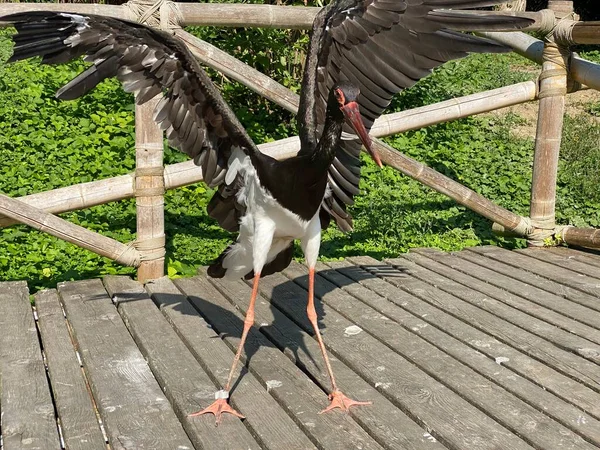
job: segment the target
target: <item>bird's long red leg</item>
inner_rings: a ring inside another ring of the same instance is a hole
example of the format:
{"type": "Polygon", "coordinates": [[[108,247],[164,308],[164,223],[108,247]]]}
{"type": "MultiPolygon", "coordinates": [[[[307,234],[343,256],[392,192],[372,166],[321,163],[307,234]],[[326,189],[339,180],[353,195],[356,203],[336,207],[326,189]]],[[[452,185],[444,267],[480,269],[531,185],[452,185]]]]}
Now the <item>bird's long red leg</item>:
{"type": "Polygon", "coordinates": [[[333,372],[318,325],[318,319],[314,303],[314,267],[309,267],[309,286],[307,312],[308,318],[312,325],[320,347],[332,386],[332,390],[329,396],[331,402],[329,406],[320,412],[320,414],[331,410],[337,408],[347,411],[351,406],[366,405],[372,404],[369,402],[363,402],[355,401],[349,398],[338,389],[333,372]]]}
{"type": "Polygon", "coordinates": [[[243,332],[229,374],[226,386],[223,390],[218,391],[215,395],[216,400],[208,407],[198,412],[192,414],[189,416],[197,416],[209,413],[216,415],[215,416],[217,426],[220,422],[222,414],[228,413],[240,418],[246,418],[228,404],[229,392],[235,369],[239,360],[249,331],[254,322],[254,313],[255,303],[258,292],[258,287],[260,276],[260,271],[254,275],[252,294],[244,322],[243,332]]]}

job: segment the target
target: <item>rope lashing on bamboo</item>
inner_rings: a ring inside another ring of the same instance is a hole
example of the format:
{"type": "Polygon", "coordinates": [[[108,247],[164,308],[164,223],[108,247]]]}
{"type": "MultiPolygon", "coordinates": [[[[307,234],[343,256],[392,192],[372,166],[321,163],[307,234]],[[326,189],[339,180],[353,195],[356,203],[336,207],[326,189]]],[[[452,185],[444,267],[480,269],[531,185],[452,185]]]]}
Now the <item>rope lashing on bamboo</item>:
{"type": "Polygon", "coordinates": [[[557,228],[554,219],[548,219],[546,220],[531,220],[531,224],[533,228],[526,236],[528,241],[528,245],[538,247],[542,247],[545,245],[545,241],[554,237],[556,233],[557,228]]]}
{"type": "Polygon", "coordinates": [[[142,261],[150,261],[164,258],[166,252],[165,247],[166,239],[165,235],[162,235],[140,241],[136,240],[128,243],[124,251],[114,260],[117,262],[126,266],[139,267],[142,261]]]}
{"type": "Polygon", "coordinates": [[[545,9],[538,12],[539,16],[539,31],[546,34],[547,39],[552,33],[555,27],[557,22],[555,12],[549,9],[545,9]]]}
{"type": "Polygon", "coordinates": [[[176,3],[168,0],[130,0],[124,5],[129,11],[129,17],[133,20],[150,26],[155,28],[159,28],[163,30],[171,30],[181,28],[180,24],[183,22],[183,16],[176,3]]]}
{"type": "Polygon", "coordinates": [[[545,87],[539,90],[538,99],[557,96],[565,96],[569,90],[569,83],[563,83],[562,80],[569,75],[569,66],[571,58],[571,53],[569,48],[550,40],[545,43],[543,54],[544,62],[551,62],[558,68],[543,70],[538,79],[539,84],[544,80],[552,78],[559,78],[556,83],[552,83],[552,87],[545,87]]]}
{"type": "Polygon", "coordinates": [[[164,166],[160,166],[140,168],[136,168],[135,173],[133,192],[135,197],[142,197],[163,196],[166,191],[164,177],[164,166]],[[136,178],[150,176],[157,177],[160,183],[158,186],[148,187],[137,187],[136,178]]]}
{"type": "Polygon", "coordinates": [[[518,224],[513,228],[507,229],[512,233],[514,233],[520,236],[528,236],[534,229],[533,225],[530,218],[521,216],[518,224]]]}

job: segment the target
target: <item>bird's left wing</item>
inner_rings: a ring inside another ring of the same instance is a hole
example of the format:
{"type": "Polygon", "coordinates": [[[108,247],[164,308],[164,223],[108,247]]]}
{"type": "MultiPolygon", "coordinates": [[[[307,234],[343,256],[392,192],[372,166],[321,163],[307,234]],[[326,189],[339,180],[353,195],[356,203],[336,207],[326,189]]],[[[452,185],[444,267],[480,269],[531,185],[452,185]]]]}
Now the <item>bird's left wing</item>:
{"type": "MultiPolygon", "coordinates": [[[[491,30],[501,28],[521,28],[532,22],[528,19],[497,15],[481,16],[460,10],[499,4],[498,0],[338,0],[331,3],[318,14],[314,23],[306,67],[300,110],[301,137],[310,142],[318,138],[310,132],[318,133],[323,122],[329,91],[336,82],[346,79],[352,82],[360,88],[359,106],[367,131],[390,103],[393,96],[429,74],[435,68],[450,60],[460,58],[471,52],[500,52],[509,50],[489,40],[455,31],[491,30]]],[[[353,203],[353,198],[359,191],[360,162],[359,157],[361,145],[349,126],[345,125],[341,144],[337,150],[335,159],[329,170],[328,179],[332,194],[323,202],[322,221],[331,215],[343,231],[351,230],[352,218],[345,208],[353,203]]]]}
{"type": "Polygon", "coordinates": [[[9,62],[36,56],[42,56],[42,63],[53,64],[64,63],[82,55],[93,64],[57,92],[56,97],[63,100],[75,99],[87,93],[105,78],[115,77],[121,81],[126,91],[134,93],[137,104],[141,104],[160,94],[163,96],[155,110],[154,119],[166,133],[170,145],[183,151],[202,167],[204,181],[211,186],[221,185],[225,181],[230,157],[235,147],[250,155],[258,150],[216,88],[184,44],[169,34],[132,22],[102,16],[51,12],[27,12],[0,17],[0,21],[13,23],[16,29],[14,53],[9,62]]]}

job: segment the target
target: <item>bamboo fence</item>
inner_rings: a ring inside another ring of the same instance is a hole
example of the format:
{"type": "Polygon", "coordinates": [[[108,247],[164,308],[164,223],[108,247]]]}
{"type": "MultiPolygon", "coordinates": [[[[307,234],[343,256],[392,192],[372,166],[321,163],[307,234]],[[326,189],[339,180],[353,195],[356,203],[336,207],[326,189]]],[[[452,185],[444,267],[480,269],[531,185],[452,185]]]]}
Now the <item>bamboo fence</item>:
{"type": "MultiPolygon", "coordinates": [[[[381,154],[383,162],[490,219],[495,231],[526,237],[530,245],[539,246],[558,242],[600,249],[600,230],[555,225],[556,178],[565,96],[583,86],[600,90],[600,66],[573,55],[569,47],[579,43],[600,43],[600,22],[580,22],[572,11],[572,1],[549,1],[549,9],[538,12],[507,10],[493,13],[525,16],[534,20],[529,28],[546,34],[542,41],[521,32],[480,33],[510,46],[527,58],[543,65],[538,82],[530,81],[380,117],[372,127],[373,142],[381,154]],[[539,114],[536,138],[530,213],[529,217],[522,217],[497,205],[474,191],[389,147],[377,138],[527,102],[539,99],[539,114]]],[[[23,223],[73,243],[123,264],[138,267],[138,280],[143,281],[163,276],[165,248],[163,196],[165,191],[203,180],[201,170],[191,161],[163,166],[163,134],[150,118],[156,99],[136,109],[136,169],[134,173],[15,198],[0,194],[0,227],[23,223]],[[137,219],[137,240],[124,244],[61,219],[56,214],[132,197],[136,197],[137,219]]],[[[265,5],[210,4],[176,3],[163,0],[132,0],[123,5],[6,3],[1,6],[3,14],[40,10],[50,10],[104,15],[138,21],[170,31],[184,42],[202,63],[243,84],[291,112],[297,112],[299,97],[275,81],[224,52],[186,32],[181,27],[191,25],[309,29],[318,8],[265,5]]],[[[259,146],[262,151],[278,159],[284,159],[297,154],[300,140],[296,136],[259,146]]],[[[490,14],[478,10],[472,14],[490,14]]]]}

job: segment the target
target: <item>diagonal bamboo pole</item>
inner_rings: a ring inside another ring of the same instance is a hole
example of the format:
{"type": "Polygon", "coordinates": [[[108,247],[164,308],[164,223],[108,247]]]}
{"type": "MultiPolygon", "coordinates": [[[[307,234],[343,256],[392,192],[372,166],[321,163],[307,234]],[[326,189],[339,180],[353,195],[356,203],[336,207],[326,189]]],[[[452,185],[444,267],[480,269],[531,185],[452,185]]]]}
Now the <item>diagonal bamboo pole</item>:
{"type": "Polygon", "coordinates": [[[0,194],[0,213],[24,224],[79,246],[128,266],[137,266],[140,259],[140,254],[135,248],[86,229],[82,227],[28,205],[24,202],[0,194]]]}
{"type": "Polygon", "coordinates": [[[220,72],[229,77],[237,81],[289,111],[293,113],[297,112],[299,101],[299,96],[276,81],[227,53],[181,29],[174,31],[175,36],[182,40],[188,47],[194,56],[200,61],[209,67],[220,72]]]}
{"type": "MultiPolygon", "coordinates": [[[[480,32],[479,35],[490,38],[498,42],[511,47],[514,51],[527,58],[542,65],[543,59],[544,42],[522,32],[480,32]]],[[[586,86],[600,91],[600,64],[592,63],[573,54],[569,68],[569,76],[574,80],[586,86]]]]}

